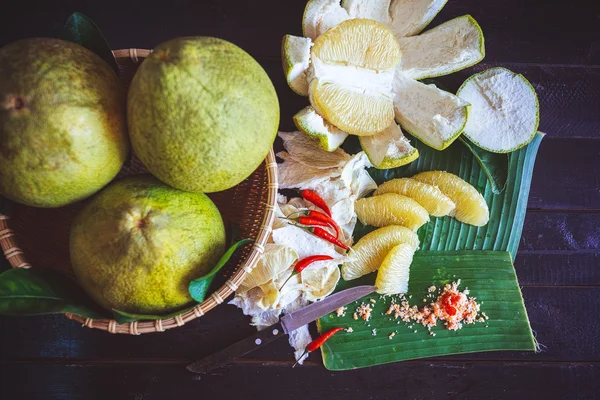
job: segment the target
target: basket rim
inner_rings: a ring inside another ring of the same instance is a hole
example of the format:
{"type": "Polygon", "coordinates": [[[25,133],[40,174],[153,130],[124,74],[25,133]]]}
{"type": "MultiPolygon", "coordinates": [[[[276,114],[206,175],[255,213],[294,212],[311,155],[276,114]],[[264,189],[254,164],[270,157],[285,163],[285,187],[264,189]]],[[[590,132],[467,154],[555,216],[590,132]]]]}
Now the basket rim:
{"type": "MultiPolygon", "coordinates": [[[[223,302],[238,289],[240,285],[257,264],[259,259],[263,253],[270,234],[275,217],[275,205],[277,197],[278,187],[277,164],[272,146],[265,160],[267,177],[267,202],[264,206],[266,210],[262,220],[258,235],[247,258],[240,265],[226,282],[201,303],[197,304],[193,309],[181,313],[174,317],[149,321],[137,321],[119,324],[115,319],[93,319],[70,313],[63,314],[68,318],[80,322],[84,326],[91,328],[107,331],[114,334],[122,334],[139,335],[145,333],[160,332],[181,326],[188,322],[200,317],[223,302]]],[[[10,219],[9,216],[0,213],[0,245],[7,260],[12,268],[30,268],[31,266],[26,260],[8,223],[10,219]]],[[[135,63],[139,62],[139,59],[147,57],[151,50],[134,48],[113,50],[116,59],[129,59],[135,63]]]]}

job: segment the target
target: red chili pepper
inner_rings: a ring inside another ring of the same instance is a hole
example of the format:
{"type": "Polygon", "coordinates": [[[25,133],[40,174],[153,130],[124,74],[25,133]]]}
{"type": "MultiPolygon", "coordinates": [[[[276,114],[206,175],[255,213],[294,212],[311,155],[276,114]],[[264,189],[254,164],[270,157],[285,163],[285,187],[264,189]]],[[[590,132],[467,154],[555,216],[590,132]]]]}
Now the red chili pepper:
{"type": "MultiPolygon", "coordinates": [[[[337,239],[341,234],[341,230],[337,223],[333,219],[327,215],[318,211],[314,210],[302,210],[289,215],[292,216],[298,215],[303,216],[307,216],[315,220],[321,221],[327,223],[331,228],[335,229],[337,234],[337,239]]],[[[288,215],[288,219],[298,222],[300,220],[296,217],[291,218],[290,219],[288,215]]],[[[314,224],[317,225],[319,224],[314,224]]],[[[322,226],[324,225],[319,225],[322,226]]]]}
{"type": "Polygon", "coordinates": [[[316,193],[310,190],[306,189],[301,192],[301,196],[306,200],[312,203],[323,210],[330,218],[332,216],[331,212],[325,201],[316,193]]]}
{"type": "Polygon", "coordinates": [[[329,223],[313,218],[304,216],[302,217],[297,218],[297,220],[300,224],[310,226],[316,226],[331,227],[329,223]]]}
{"type": "Polygon", "coordinates": [[[298,362],[305,355],[314,351],[321,347],[325,342],[338,332],[345,328],[340,327],[336,327],[326,332],[311,342],[307,345],[304,352],[299,358],[294,365],[295,366],[298,362]]]}
{"type": "Polygon", "coordinates": [[[308,214],[308,216],[314,219],[320,220],[327,223],[333,228],[336,230],[338,239],[341,234],[341,230],[337,223],[330,217],[324,214],[314,210],[310,210],[308,214]]]}
{"type": "Polygon", "coordinates": [[[333,257],[326,255],[313,255],[315,256],[310,256],[302,259],[297,262],[294,269],[298,273],[302,272],[304,269],[313,263],[317,261],[328,260],[333,260],[333,257]]]}
{"type": "MultiPolygon", "coordinates": [[[[298,261],[295,266],[294,269],[296,273],[300,273],[311,264],[317,261],[326,260],[333,260],[333,257],[326,255],[314,255],[312,256],[306,257],[298,261]]],[[[295,274],[290,275],[279,289],[280,291],[295,274]]]]}
{"type": "Polygon", "coordinates": [[[319,227],[308,227],[303,229],[307,230],[312,233],[316,236],[325,240],[348,251],[350,248],[339,240],[334,236],[330,233],[323,229],[319,227]]]}

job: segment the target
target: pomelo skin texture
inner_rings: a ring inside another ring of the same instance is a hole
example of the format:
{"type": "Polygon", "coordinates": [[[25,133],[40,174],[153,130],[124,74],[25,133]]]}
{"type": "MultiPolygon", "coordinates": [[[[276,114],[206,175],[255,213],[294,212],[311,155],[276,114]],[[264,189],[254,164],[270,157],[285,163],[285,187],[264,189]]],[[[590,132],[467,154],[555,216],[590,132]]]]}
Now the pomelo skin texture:
{"type": "Polygon", "coordinates": [[[72,203],[94,194],[114,178],[126,160],[129,149],[126,127],[124,90],[115,72],[98,56],[79,45],[55,39],[34,38],[15,42],[0,49],[0,194],[17,202],[36,207],[58,207],[72,203]]]}
{"type": "Polygon", "coordinates": [[[140,159],[153,175],[175,188],[196,192],[217,192],[233,187],[249,176],[261,163],[267,155],[275,139],[279,122],[279,104],[275,90],[267,74],[255,60],[240,48],[224,40],[208,37],[187,37],[173,40],[159,45],[142,64],[136,73],[129,90],[128,103],[128,122],[133,148],[140,159]]]}
{"type": "Polygon", "coordinates": [[[224,225],[220,213],[212,201],[204,194],[187,192],[171,188],[149,175],[138,175],[116,181],[90,201],[76,218],[71,229],[70,246],[71,259],[74,271],[80,283],[96,302],[105,308],[140,314],[161,314],[176,311],[192,301],[188,288],[190,281],[204,275],[212,269],[224,252],[226,238],[224,225]]]}

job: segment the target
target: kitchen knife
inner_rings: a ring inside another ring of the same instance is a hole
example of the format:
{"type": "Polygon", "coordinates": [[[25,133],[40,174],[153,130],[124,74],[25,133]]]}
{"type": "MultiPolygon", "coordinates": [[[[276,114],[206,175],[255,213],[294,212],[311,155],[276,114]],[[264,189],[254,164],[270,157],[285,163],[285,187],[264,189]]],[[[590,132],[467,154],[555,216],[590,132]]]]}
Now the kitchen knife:
{"type": "Polygon", "coordinates": [[[213,369],[231,362],[235,359],[251,352],[272,342],[277,339],[286,335],[300,327],[334,311],[339,308],[359,299],[374,292],[377,288],[374,286],[359,286],[344,290],[327,297],[323,300],[313,303],[294,312],[283,316],[278,323],[257,332],[253,335],[240,341],[187,366],[187,369],[196,373],[206,373],[213,369]]]}

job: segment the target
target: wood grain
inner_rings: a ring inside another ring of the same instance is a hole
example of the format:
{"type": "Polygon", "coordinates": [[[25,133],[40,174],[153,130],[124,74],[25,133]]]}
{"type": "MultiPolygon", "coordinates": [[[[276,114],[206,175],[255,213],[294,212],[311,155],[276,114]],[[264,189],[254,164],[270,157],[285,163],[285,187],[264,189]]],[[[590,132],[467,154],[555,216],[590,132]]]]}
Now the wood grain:
{"type": "Polygon", "coordinates": [[[239,396],[243,387],[243,396],[250,399],[316,399],[341,400],[364,399],[477,399],[486,400],[541,399],[588,400],[595,399],[600,386],[600,365],[571,363],[507,363],[501,368],[495,363],[413,361],[374,367],[368,369],[334,373],[325,370],[316,363],[292,369],[290,363],[273,363],[267,360],[250,363],[239,363],[205,376],[194,375],[184,370],[182,362],[168,362],[151,365],[119,365],[96,363],[80,365],[14,364],[0,375],[0,383],[4,392],[22,400],[79,399],[123,399],[160,400],[172,398],[176,394],[177,398],[233,399],[239,396]],[[22,384],[26,376],[35,377],[35,384],[22,384]]]}
{"type": "MultiPolygon", "coordinates": [[[[396,399],[401,398],[514,399],[596,399],[600,390],[600,326],[597,318],[590,318],[600,307],[600,22],[600,1],[564,0],[451,0],[431,26],[470,12],[482,26],[486,41],[485,63],[438,80],[439,86],[453,92],[473,72],[500,65],[523,74],[537,90],[541,108],[540,130],[549,134],[541,145],[532,182],[528,212],[515,265],[531,322],[540,343],[546,346],[542,353],[485,353],[406,362],[334,374],[321,367],[319,357],[314,355],[306,367],[291,369],[291,350],[283,340],[209,376],[198,377],[186,372],[184,364],[253,333],[248,320],[234,307],[224,305],[200,320],[165,333],[139,337],[116,336],[83,328],[61,316],[26,318],[0,317],[0,392],[17,399],[138,399],[147,400],[195,396],[225,398],[239,397],[264,398],[396,399]]],[[[281,108],[281,130],[295,130],[291,118],[308,100],[292,93],[285,82],[280,63],[280,39],[285,33],[299,34],[304,0],[222,1],[172,0],[167,3],[131,1],[26,0],[4,4],[0,13],[0,45],[31,36],[56,36],[70,13],[80,10],[97,23],[113,48],[152,47],[168,39],[186,35],[211,35],[230,40],[257,57],[269,74],[277,90],[281,108]]]]}
{"type": "MultiPolygon", "coordinates": [[[[172,0],[168,3],[107,0],[100,2],[69,0],[54,1],[42,0],[29,0],[25,4],[17,2],[8,3],[0,16],[0,45],[28,36],[55,36],[70,13],[80,11],[92,18],[102,30],[109,44],[115,48],[139,47],[152,48],[164,41],[177,36],[200,35],[216,36],[232,41],[256,57],[279,57],[281,38],[286,34],[301,35],[301,20],[306,0],[264,0],[260,2],[206,0],[202,1],[172,0]]],[[[515,62],[596,65],[600,64],[600,26],[597,19],[599,8],[598,1],[574,0],[567,5],[559,0],[451,0],[432,23],[432,27],[460,15],[471,14],[481,24],[486,40],[486,62],[515,62]]]]}
{"type": "MultiPolygon", "coordinates": [[[[0,330],[0,355],[4,360],[51,359],[67,358],[73,361],[103,359],[113,360],[128,359],[154,361],[158,359],[172,358],[193,361],[211,353],[251,334],[253,330],[248,324],[248,319],[232,306],[224,306],[207,315],[203,320],[194,321],[181,328],[156,335],[145,335],[138,337],[116,336],[81,328],[74,323],[59,316],[50,316],[31,318],[2,317],[1,321],[11,325],[11,329],[0,330]],[[41,332],[36,330],[43,326],[41,332]]],[[[538,354],[527,352],[500,352],[450,356],[444,359],[479,360],[516,360],[536,362],[562,360],[572,362],[600,362],[600,346],[590,344],[589,337],[600,330],[600,319],[588,317],[589,310],[600,308],[600,287],[586,287],[523,287],[523,293],[528,314],[539,343],[545,345],[544,351],[538,354]]],[[[290,348],[284,339],[248,355],[249,359],[291,360],[292,356],[290,348]]]]}

